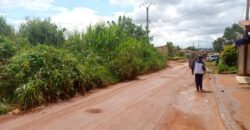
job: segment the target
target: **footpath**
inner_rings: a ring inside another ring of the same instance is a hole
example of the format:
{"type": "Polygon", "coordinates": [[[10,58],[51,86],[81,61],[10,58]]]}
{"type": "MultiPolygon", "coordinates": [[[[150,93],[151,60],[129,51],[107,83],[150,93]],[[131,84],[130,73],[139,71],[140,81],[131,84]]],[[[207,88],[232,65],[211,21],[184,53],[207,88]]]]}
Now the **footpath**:
{"type": "Polygon", "coordinates": [[[224,123],[224,124],[228,130],[250,130],[250,103],[249,105],[250,99],[250,84],[239,84],[236,79],[234,74],[228,74],[220,75],[217,74],[209,76],[210,82],[209,82],[212,87],[217,103],[217,105],[219,109],[220,115],[224,123]]]}

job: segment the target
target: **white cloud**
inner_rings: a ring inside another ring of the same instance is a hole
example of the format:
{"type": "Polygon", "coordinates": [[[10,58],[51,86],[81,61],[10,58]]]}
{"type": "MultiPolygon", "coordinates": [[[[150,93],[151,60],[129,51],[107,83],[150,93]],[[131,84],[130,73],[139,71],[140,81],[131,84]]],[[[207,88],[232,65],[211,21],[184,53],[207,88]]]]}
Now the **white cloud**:
{"type": "Polygon", "coordinates": [[[0,8],[11,8],[20,7],[32,10],[46,10],[52,7],[53,1],[54,0],[1,0],[0,3],[0,8]]]}
{"type": "Polygon", "coordinates": [[[0,11],[0,16],[5,16],[5,13],[1,13],[0,11]]]}
{"type": "MultiPolygon", "coordinates": [[[[243,12],[245,0],[199,0],[201,1],[193,0],[151,0],[154,4],[150,8],[149,16],[150,20],[150,35],[154,37],[153,43],[157,46],[164,45],[167,41],[171,41],[178,45],[185,47],[198,42],[201,47],[212,47],[212,41],[222,34],[225,28],[237,22],[243,18],[243,12]]],[[[127,7],[133,7],[133,10],[129,12],[114,12],[114,16],[102,16],[94,10],[82,7],[76,7],[72,9],[54,6],[54,0],[0,0],[0,8],[11,8],[20,7],[32,10],[52,11],[56,11],[59,13],[51,17],[51,18],[54,23],[71,30],[77,29],[78,30],[85,30],[89,24],[94,24],[100,21],[117,20],[119,15],[125,15],[133,18],[136,23],[145,26],[146,20],[146,12],[145,7],[139,5],[144,1],[149,2],[149,0],[109,0],[109,3],[114,6],[127,7]]],[[[12,20],[12,23],[20,23],[20,20],[12,20]]]]}
{"type": "Polygon", "coordinates": [[[104,21],[111,20],[111,18],[103,16],[98,15],[96,11],[86,8],[82,7],[78,7],[71,10],[65,10],[65,11],[60,13],[56,15],[51,17],[52,21],[53,22],[62,27],[64,27],[70,30],[76,30],[81,31],[85,29],[91,24],[95,24],[95,23],[104,21]]]}
{"type": "MultiPolygon", "coordinates": [[[[153,41],[156,46],[163,45],[168,41],[173,41],[174,43],[183,47],[186,47],[195,43],[199,43],[200,47],[212,47],[212,41],[221,36],[225,28],[232,25],[234,23],[236,23],[242,19],[243,11],[245,5],[245,0],[219,0],[199,0],[201,1],[193,0],[149,0],[156,4],[150,7],[149,15],[151,24],[150,23],[151,36],[154,36],[154,41],[153,41]]],[[[135,21],[136,23],[141,24],[145,26],[146,20],[145,22],[146,15],[145,7],[140,9],[138,6],[141,2],[140,0],[134,1],[129,0],[126,5],[133,5],[134,7],[133,11],[126,13],[127,16],[131,16],[135,21]]],[[[118,5],[123,5],[124,1],[122,0],[110,0],[110,4],[111,3],[118,5]]]]}
{"type": "Polygon", "coordinates": [[[110,4],[119,6],[123,7],[132,5],[133,6],[141,2],[143,0],[109,0],[110,4]]]}

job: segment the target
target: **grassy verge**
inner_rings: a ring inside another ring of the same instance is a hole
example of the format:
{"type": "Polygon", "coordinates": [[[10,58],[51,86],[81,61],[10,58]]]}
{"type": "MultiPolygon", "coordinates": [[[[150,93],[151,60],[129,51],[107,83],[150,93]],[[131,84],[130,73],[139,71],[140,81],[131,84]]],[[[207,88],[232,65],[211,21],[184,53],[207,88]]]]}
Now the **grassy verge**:
{"type": "Polygon", "coordinates": [[[187,58],[183,57],[176,56],[174,57],[169,58],[169,60],[180,60],[185,59],[187,58]]]}
{"type": "Polygon", "coordinates": [[[0,114],[5,114],[9,112],[10,110],[10,106],[6,104],[0,102],[0,114]]]}
{"type": "Polygon", "coordinates": [[[217,68],[218,72],[218,73],[223,74],[233,74],[237,73],[237,67],[235,66],[230,66],[220,63],[217,68]]]}
{"type": "Polygon", "coordinates": [[[215,64],[215,62],[206,62],[205,65],[206,63],[207,71],[208,71],[213,74],[217,73],[217,68],[215,64]]]}
{"type": "Polygon", "coordinates": [[[215,62],[206,62],[206,66],[208,70],[209,71],[214,74],[218,73],[219,74],[233,74],[237,73],[237,67],[235,66],[230,66],[220,63],[217,67],[215,62]]]}

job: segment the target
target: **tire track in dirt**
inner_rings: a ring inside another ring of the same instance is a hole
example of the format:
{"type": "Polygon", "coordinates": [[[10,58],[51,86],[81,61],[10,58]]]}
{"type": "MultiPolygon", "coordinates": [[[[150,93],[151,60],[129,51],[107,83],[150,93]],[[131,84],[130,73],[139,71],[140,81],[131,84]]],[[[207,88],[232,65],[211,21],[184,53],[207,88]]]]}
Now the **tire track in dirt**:
{"type": "MultiPolygon", "coordinates": [[[[194,121],[204,123],[205,118],[200,117],[200,115],[193,115],[194,111],[185,110],[196,105],[193,101],[190,105],[184,102],[189,101],[187,96],[196,96],[193,77],[187,64],[171,64],[171,67],[158,72],[143,76],[139,76],[137,80],[117,84],[107,88],[99,90],[85,97],[78,97],[66,102],[60,103],[46,107],[42,110],[33,113],[29,113],[24,115],[16,116],[15,119],[0,120],[0,130],[17,129],[26,129],[24,130],[35,129],[58,129],[62,130],[66,129],[107,130],[137,130],[141,129],[146,130],[154,130],[152,129],[161,130],[167,128],[173,129],[174,128],[206,128],[206,125],[200,125],[196,123],[192,123],[189,119],[193,119],[194,121]],[[165,123],[173,123],[174,127],[161,127],[165,123]],[[182,124],[176,122],[175,118],[179,119],[182,124]],[[186,91],[187,95],[183,96],[182,91],[186,91]],[[181,109],[176,106],[183,105],[181,109]],[[184,127],[176,127],[179,125],[186,126],[184,127]],[[190,127],[186,124],[191,124],[190,127]]],[[[200,107],[204,107],[208,109],[207,105],[197,105],[200,107]]],[[[210,118],[214,117],[203,113],[210,118]]]]}

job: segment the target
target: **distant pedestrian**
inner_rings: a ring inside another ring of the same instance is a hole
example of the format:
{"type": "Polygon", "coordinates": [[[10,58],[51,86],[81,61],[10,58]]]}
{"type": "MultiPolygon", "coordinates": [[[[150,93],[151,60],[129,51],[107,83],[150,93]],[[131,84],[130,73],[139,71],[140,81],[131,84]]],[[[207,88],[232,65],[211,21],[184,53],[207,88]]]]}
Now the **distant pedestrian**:
{"type": "Polygon", "coordinates": [[[194,59],[193,57],[189,57],[189,66],[191,70],[192,68],[192,67],[194,59]]]}
{"type": "Polygon", "coordinates": [[[218,66],[220,58],[219,55],[216,59],[216,66],[218,66]]]}
{"type": "Polygon", "coordinates": [[[203,75],[205,74],[206,70],[205,64],[202,60],[202,58],[200,55],[198,58],[198,62],[197,60],[192,67],[192,74],[195,74],[195,80],[197,91],[197,92],[202,91],[203,91],[203,75]]]}

